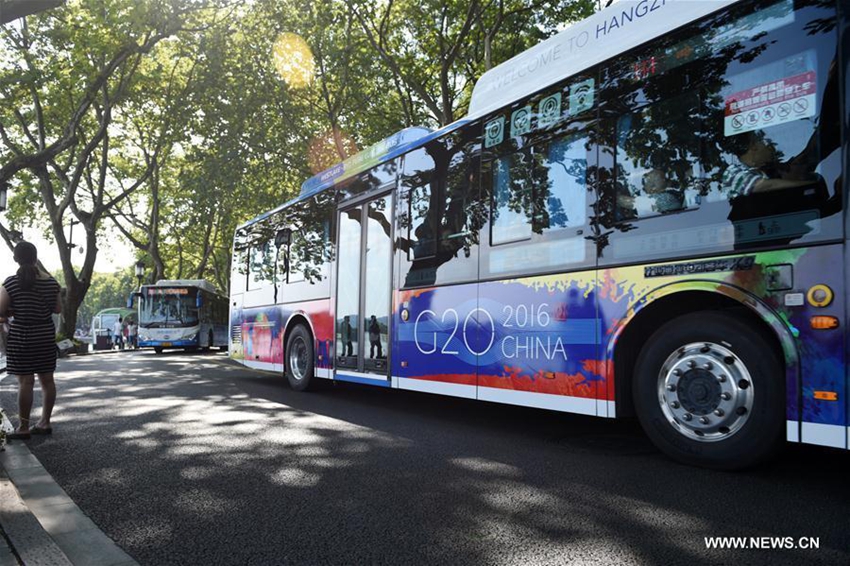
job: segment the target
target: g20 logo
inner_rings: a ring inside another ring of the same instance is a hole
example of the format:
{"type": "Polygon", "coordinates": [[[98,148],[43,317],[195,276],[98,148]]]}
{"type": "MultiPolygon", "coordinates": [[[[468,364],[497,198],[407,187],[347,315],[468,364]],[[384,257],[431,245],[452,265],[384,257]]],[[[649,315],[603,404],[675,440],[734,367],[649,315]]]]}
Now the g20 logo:
{"type": "MultiPolygon", "coordinates": [[[[489,352],[497,341],[496,322],[491,314],[483,307],[475,307],[463,317],[453,308],[446,308],[441,315],[430,309],[423,310],[414,318],[413,341],[418,351],[425,355],[439,354],[450,355],[459,355],[456,338],[462,340],[467,352],[477,356],[483,356],[489,352]],[[437,327],[431,331],[421,328],[428,319],[437,327]]],[[[550,304],[545,303],[506,305],[502,307],[503,319],[499,322],[501,329],[498,351],[502,358],[528,357],[535,358],[543,357],[550,358],[559,354],[566,356],[561,337],[548,336],[544,338],[534,334],[550,329],[553,319],[550,313],[550,304]]]]}
{"type": "Polygon", "coordinates": [[[419,352],[426,355],[434,354],[439,350],[440,354],[456,355],[461,352],[450,349],[451,342],[460,332],[464,345],[469,352],[475,355],[485,355],[492,347],[496,337],[495,323],[491,315],[485,309],[479,307],[472,309],[463,319],[463,323],[456,309],[449,308],[443,311],[441,318],[441,328],[450,328],[448,337],[443,342],[441,347],[438,343],[438,332],[432,332],[432,343],[428,343],[424,340],[420,341],[420,331],[419,326],[422,319],[426,314],[432,318],[437,319],[437,313],[429,309],[422,310],[414,321],[414,343],[419,352]],[[479,351],[471,346],[469,340],[469,329],[470,321],[475,321],[475,316],[479,311],[486,317],[489,328],[489,340],[487,346],[479,351]]]}

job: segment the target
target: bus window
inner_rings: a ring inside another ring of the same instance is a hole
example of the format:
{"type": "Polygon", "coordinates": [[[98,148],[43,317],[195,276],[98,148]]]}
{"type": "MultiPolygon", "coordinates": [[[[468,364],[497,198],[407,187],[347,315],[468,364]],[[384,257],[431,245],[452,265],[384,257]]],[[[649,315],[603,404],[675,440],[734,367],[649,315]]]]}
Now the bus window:
{"type": "Polygon", "coordinates": [[[435,220],[433,212],[436,208],[431,201],[437,197],[432,192],[431,187],[427,185],[412,189],[408,194],[409,216],[410,220],[408,232],[408,238],[411,243],[408,254],[408,259],[412,261],[432,257],[436,254],[436,237],[435,220]]]}
{"type": "Polygon", "coordinates": [[[289,257],[289,270],[287,276],[287,282],[291,284],[305,281],[305,271],[307,267],[303,253],[306,242],[300,237],[293,238],[293,243],[289,245],[288,249],[289,257]]]}
{"type": "Polygon", "coordinates": [[[271,241],[267,240],[255,244],[251,246],[250,251],[249,279],[248,290],[256,290],[267,284],[273,284],[274,279],[275,259],[275,255],[271,241]]]}
{"type": "Polygon", "coordinates": [[[479,146],[477,127],[470,126],[460,132],[451,134],[440,140],[428,143],[425,147],[406,156],[402,184],[402,192],[398,208],[398,246],[404,253],[399,256],[405,287],[420,286],[472,280],[477,276],[478,233],[484,218],[478,200],[478,190],[474,178],[477,173],[479,146]]]}
{"type": "Polygon", "coordinates": [[[586,221],[587,193],[586,184],[587,162],[587,139],[584,134],[576,134],[553,140],[497,159],[493,166],[493,201],[491,225],[491,246],[532,238],[532,234],[541,234],[570,227],[583,226],[586,221]]]}
{"type": "Polygon", "coordinates": [[[606,239],[601,263],[723,251],[831,240],[841,236],[841,184],[839,74],[836,55],[834,10],[820,3],[764,0],[756,8],[743,6],[663,38],[644,50],[622,56],[604,71],[603,114],[614,159],[606,160],[600,180],[603,223],[610,219],[619,228],[606,239]]]}
{"type": "MultiPolygon", "coordinates": [[[[839,121],[836,116],[821,116],[819,128],[810,118],[815,115],[817,107],[816,89],[820,86],[825,87],[824,99],[837,98],[837,83],[833,64],[825,77],[819,71],[816,51],[812,49],[792,54],[728,77],[723,94],[725,105],[723,154],[716,189],[731,204],[730,220],[812,211],[817,216],[826,216],[838,210],[839,191],[835,189],[831,200],[827,169],[819,164],[839,147],[839,121]]],[[[800,235],[790,219],[776,224],[775,235],[781,237],[786,227],[800,235]]],[[[835,108],[838,104],[827,104],[826,108],[835,108]]]]}
{"type": "Polygon", "coordinates": [[[529,238],[532,232],[532,175],[531,156],[529,151],[522,151],[498,158],[493,168],[493,194],[494,201],[491,216],[491,246],[529,238]]]}
{"type": "Polygon", "coordinates": [[[243,229],[239,229],[235,234],[231,267],[231,287],[234,293],[239,293],[247,290],[248,276],[248,255],[247,232],[243,229]]]}
{"type": "Polygon", "coordinates": [[[430,184],[435,168],[435,162],[430,151],[436,144],[433,142],[424,148],[420,148],[409,153],[404,158],[404,165],[401,180],[403,190],[409,190],[413,188],[430,184]]]}
{"type": "Polygon", "coordinates": [[[584,135],[573,135],[551,141],[545,148],[536,153],[541,161],[540,165],[546,172],[545,185],[541,184],[540,212],[536,215],[535,225],[540,232],[584,225],[586,221],[587,199],[586,175],[587,171],[587,140],[584,135]]]}
{"type": "Polygon", "coordinates": [[[617,220],[646,217],[677,211],[689,207],[697,206],[701,199],[698,179],[702,177],[699,165],[701,155],[699,138],[693,135],[693,131],[700,131],[701,116],[698,96],[694,92],[646,107],[637,112],[621,116],[617,122],[616,168],[617,220]],[[695,128],[687,127],[692,122],[697,124],[695,128]]]}

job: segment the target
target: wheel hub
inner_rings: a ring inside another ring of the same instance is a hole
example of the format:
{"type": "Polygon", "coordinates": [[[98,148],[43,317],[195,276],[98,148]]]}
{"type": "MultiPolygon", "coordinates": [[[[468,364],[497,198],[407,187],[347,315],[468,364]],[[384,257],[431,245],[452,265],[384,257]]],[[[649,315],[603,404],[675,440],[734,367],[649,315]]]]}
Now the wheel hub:
{"type": "Polygon", "coordinates": [[[701,369],[693,369],[684,373],[677,385],[679,399],[682,407],[688,412],[699,415],[706,415],[713,412],[720,405],[722,389],[714,375],[709,371],[701,369]]]}
{"type": "Polygon", "coordinates": [[[658,396],[660,408],[665,416],[679,433],[693,440],[712,442],[728,438],[742,428],[748,419],[752,409],[754,393],[750,374],[743,361],[724,345],[707,342],[688,344],[670,355],[662,366],[658,379],[658,396]]]}
{"type": "Polygon", "coordinates": [[[292,376],[297,380],[302,380],[306,376],[307,370],[307,347],[303,338],[298,335],[293,341],[290,347],[289,358],[289,365],[292,376]]]}

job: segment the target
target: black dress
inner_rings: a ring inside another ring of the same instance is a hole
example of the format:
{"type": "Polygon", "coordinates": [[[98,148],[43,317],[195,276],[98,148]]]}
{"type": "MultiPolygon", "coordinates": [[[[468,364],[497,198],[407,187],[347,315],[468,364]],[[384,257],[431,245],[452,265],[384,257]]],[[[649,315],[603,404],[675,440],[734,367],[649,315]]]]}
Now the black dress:
{"type": "Polygon", "coordinates": [[[14,375],[26,375],[36,373],[50,373],[55,371],[57,358],[56,331],[52,317],[60,287],[54,278],[37,279],[34,287],[27,291],[21,289],[17,274],[6,279],[3,285],[10,297],[12,321],[7,341],[7,373],[14,375]]]}

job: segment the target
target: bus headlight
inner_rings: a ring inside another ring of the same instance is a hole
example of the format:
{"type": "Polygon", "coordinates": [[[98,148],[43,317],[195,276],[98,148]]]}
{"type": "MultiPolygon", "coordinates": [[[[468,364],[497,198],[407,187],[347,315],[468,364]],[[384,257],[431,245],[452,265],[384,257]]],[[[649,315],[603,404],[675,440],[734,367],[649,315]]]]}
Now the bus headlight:
{"type": "Polygon", "coordinates": [[[187,340],[192,341],[190,340],[195,340],[198,334],[198,331],[196,331],[189,334],[185,335],[184,334],[183,340],[187,340]]]}

